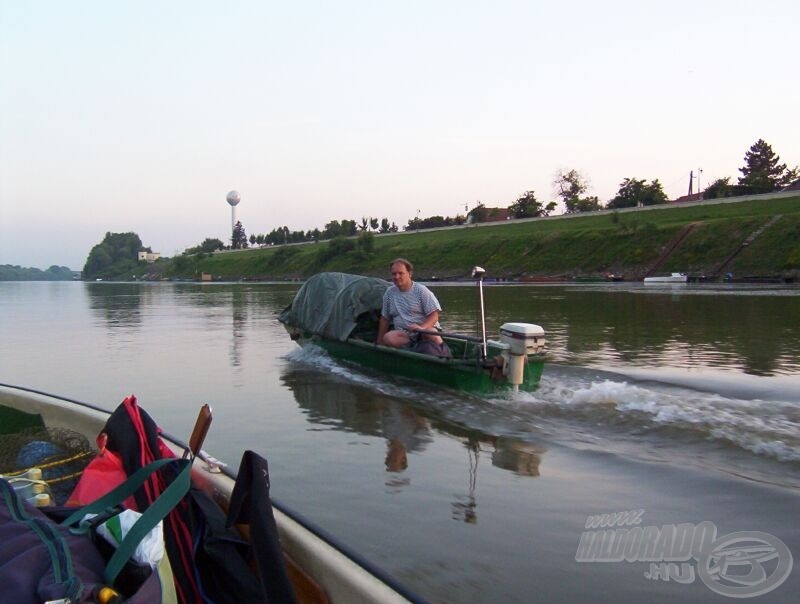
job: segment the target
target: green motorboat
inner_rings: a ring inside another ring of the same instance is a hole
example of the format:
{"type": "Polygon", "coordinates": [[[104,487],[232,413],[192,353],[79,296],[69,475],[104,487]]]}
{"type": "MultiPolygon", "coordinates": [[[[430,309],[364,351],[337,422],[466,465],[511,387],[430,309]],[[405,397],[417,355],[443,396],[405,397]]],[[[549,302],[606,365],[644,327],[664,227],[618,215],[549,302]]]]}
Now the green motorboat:
{"type": "MultiPolygon", "coordinates": [[[[384,291],[392,284],[382,279],[326,271],[311,277],[298,291],[293,301],[279,316],[291,338],[302,346],[315,345],[325,350],[333,358],[395,375],[424,381],[454,389],[477,393],[484,393],[505,389],[532,391],[538,387],[545,360],[545,332],[540,326],[528,323],[506,323],[501,326],[498,340],[486,339],[484,327],[481,335],[466,335],[437,331],[448,346],[451,356],[440,356],[375,344],[384,291]]],[[[483,316],[482,269],[474,270],[481,296],[481,316],[483,316]]]]}

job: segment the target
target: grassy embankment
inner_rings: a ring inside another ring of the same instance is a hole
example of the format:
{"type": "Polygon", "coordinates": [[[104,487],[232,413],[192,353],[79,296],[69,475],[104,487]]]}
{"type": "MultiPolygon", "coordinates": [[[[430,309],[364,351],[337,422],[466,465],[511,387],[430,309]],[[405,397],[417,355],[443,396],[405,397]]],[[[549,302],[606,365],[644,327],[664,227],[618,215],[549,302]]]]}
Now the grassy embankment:
{"type": "Polygon", "coordinates": [[[202,258],[190,257],[176,258],[163,267],[165,276],[196,278],[203,272],[212,274],[215,279],[292,279],[303,278],[320,271],[337,271],[386,276],[388,262],[400,255],[415,262],[417,278],[464,278],[476,264],[487,268],[487,277],[554,276],[565,278],[596,275],[606,271],[621,274],[628,280],[640,279],[651,268],[665,248],[691,223],[694,228],[668,259],[659,267],[658,272],[682,271],[694,275],[716,275],[723,263],[754,232],[768,224],[777,215],[782,216],[739,252],[724,269],[738,279],[757,278],[800,278],[800,196],[687,207],[675,207],[500,224],[375,236],[373,250],[365,251],[356,244],[351,251],[333,253],[334,246],[347,247],[342,241],[292,245],[216,254],[202,258]]]}

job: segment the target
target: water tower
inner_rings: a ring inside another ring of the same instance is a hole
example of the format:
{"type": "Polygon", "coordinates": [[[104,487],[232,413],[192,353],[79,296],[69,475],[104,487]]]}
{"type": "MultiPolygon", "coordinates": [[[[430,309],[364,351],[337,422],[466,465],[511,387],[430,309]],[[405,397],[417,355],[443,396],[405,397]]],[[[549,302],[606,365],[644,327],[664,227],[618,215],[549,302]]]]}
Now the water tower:
{"type": "Polygon", "coordinates": [[[236,220],[236,207],[242,199],[240,195],[237,191],[233,190],[228,193],[226,198],[227,202],[231,207],[231,234],[235,228],[236,220]]]}

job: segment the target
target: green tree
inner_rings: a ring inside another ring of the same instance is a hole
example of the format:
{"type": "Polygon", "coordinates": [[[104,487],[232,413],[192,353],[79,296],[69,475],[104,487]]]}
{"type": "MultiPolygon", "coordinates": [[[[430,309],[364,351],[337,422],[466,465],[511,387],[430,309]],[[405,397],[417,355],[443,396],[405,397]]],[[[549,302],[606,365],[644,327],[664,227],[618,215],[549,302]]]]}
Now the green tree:
{"type": "Polygon", "coordinates": [[[566,213],[577,213],[595,211],[602,209],[598,196],[590,196],[575,199],[565,203],[566,207],[566,213]]]}
{"type": "Polygon", "coordinates": [[[219,238],[206,238],[200,245],[185,249],[182,255],[189,255],[205,253],[212,253],[218,250],[224,249],[224,244],[219,238]]]}
{"type": "Polygon", "coordinates": [[[620,186],[618,193],[613,199],[609,201],[606,207],[612,209],[631,207],[646,206],[665,203],[669,200],[663,190],[661,183],[656,179],[647,184],[645,180],[641,180],[634,178],[626,178],[620,186]]]}
{"type": "Polygon", "coordinates": [[[514,218],[521,218],[541,216],[547,216],[555,209],[556,203],[551,201],[546,205],[536,199],[535,191],[525,191],[514,203],[509,206],[508,210],[514,218]]]}
{"type": "Polygon", "coordinates": [[[220,239],[216,238],[206,238],[201,244],[200,246],[203,252],[210,253],[215,251],[224,249],[224,243],[220,239]]]}
{"type": "Polygon", "coordinates": [[[122,273],[128,273],[138,265],[138,251],[151,251],[151,249],[143,247],[141,240],[137,234],[132,232],[122,233],[115,233],[107,232],[102,242],[94,246],[90,252],[83,269],[83,275],[85,279],[104,278],[109,278],[122,273]]]}
{"type": "Polygon", "coordinates": [[[725,177],[714,180],[703,192],[703,199],[711,199],[728,197],[732,195],[732,186],[730,182],[730,177],[725,177]]]}
{"type": "Polygon", "coordinates": [[[581,173],[574,169],[567,171],[561,170],[557,172],[553,184],[556,194],[563,200],[567,214],[598,210],[600,209],[600,204],[598,198],[594,196],[590,197],[581,197],[589,189],[589,182],[581,173]]]}
{"type": "Polygon", "coordinates": [[[780,164],[780,158],[762,138],[755,142],[744,155],[745,165],[739,169],[742,174],[737,184],[747,187],[748,193],[766,193],[776,191],[793,182],[798,176],[798,167],[787,169],[786,163],[780,164]]]}
{"type": "Polygon", "coordinates": [[[248,247],[248,242],[244,227],[240,221],[237,221],[235,225],[232,233],[231,242],[231,249],[244,249],[248,247]]]}
{"type": "Polygon", "coordinates": [[[473,223],[485,222],[488,217],[488,210],[482,202],[478,202],[475,208],[469,211],[467,215],[468,219],[470,218],[473,223]]]}
{"type": "Polygon", "coordinates": [[[338,237],[346,237],[355,235],[357,231],[357,225],[355,221],[345,219],[340,222],[336,220],[334,220],[326,224],[323,233],[323,239],[332,239],[338,237]]]}

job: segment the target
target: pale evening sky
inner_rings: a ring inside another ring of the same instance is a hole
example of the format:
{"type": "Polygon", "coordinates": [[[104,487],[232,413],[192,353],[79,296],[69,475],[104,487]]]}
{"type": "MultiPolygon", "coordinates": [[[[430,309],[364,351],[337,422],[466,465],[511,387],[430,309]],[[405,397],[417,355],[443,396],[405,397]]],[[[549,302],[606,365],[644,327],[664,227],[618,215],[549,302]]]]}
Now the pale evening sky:
{"type": "Polygon", "coordinates": [[[230,239],[230,209],[224,198],[231,188],[242,193],[237,213],[249,236],[287,225],[291,230],[322,228],[331,220],[387,217],[402,227],[413,216],[456,215],[479,200],[490,206],[508,206],[524,191],[533,189],[540,200],[555,199],[552,182],[556,170],[576,168],[591,181],[590,193],[607,202],[626,177],[660,180],[671,199],[687,192],[690,170],[702,169],[701,186],[723,176],[737,180],[746,150],[763,137],[790,167],[800,163],[800,85],[797,44],[800,4],[795,0],[729,1],[459,1],[205,2],[0,1],[0,263],[45,268],[56,263],[80,271],[92,246],[108,232],[136,231],[145,245],[169,257],[210,237],[230,239]]]}

